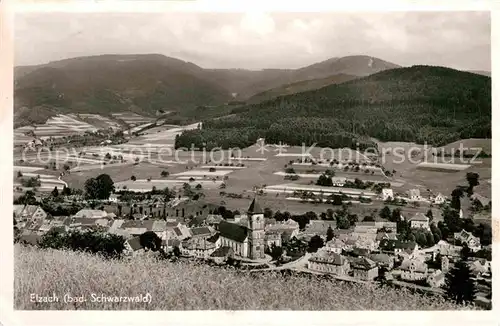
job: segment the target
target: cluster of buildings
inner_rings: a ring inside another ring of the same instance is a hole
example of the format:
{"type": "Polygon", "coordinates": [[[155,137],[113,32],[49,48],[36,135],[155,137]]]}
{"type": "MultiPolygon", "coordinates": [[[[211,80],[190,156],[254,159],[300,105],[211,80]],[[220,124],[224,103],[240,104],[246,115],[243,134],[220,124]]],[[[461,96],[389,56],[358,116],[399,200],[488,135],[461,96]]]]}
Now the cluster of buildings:
{"type": "Polygon", "coordinates": [[[186,201],[177,198],[165,205],[153,205],[148,202],[141,205],[133,204],[125,208],[121,205],[119,211],[112,209],[105,210],[89,209],[83,209],[71,216],[62,216],[50,217],[41,207],[34,205],[14,205],[14,218],[17,227],[20,231],[20,241],[35,244],[44,234],[53,229],[64,231],[75,230],[98,230],[122,236],[126,239],[125,245],[126,253],[133,256],[142,253],[144,249],[140,244],[139,238],[141,234],[150,231],[154,232],[161,240],[163,249],[167,251],[177,247],[183,255],[201,258],[220,260],[222,253],[224,258],[232,256],[242,259],[257,260],[265,258],[264,250],[274,245],[281,246],[283,242],[297,235],[299,230],[298,224],[291,220],[281,223],[266,221],[263,211],[258,202],[254,199],[245,214],[239,215],[231,220],[225,220],[218,214],[209,214],[209,205],[187,205],[186,201]],[[167,218],[162,219],[154,218],[162,215],[167,218]],[[190,225],[193,220],[197,222],[190,225]]]}
{"type": "Polygon", "coordinates": [[[411,189],[403,196],[399,195],[395,195],[392,189],[388,188],[383,188],[381,194],[383,201],[390,200],[395,200],[393,199],[403,200],[407,202],[426,202],[438,205],[444,204],[448,200],[447,197],[439,193],[436,195],[431,195],[427,197],[422,196],[419,189],[411,189]]]}
{"type": "MultiPolygon", "coordinates": [[[[472,251],[481,250],[480,239],[465,230],[455,234],[453,241],[461,245],[455,245],[443,240],[439,241],[435,246],[428,248],[420,248],[416,242],[399,240],[396,231],[396,223],[386,222],[359,222],[354,229],[344,230],[334,230],[334,237],[308,259],[308,269],[318,272],[333,274],[341,277],[348,277],[363,281],[372,281],[383,274],[386,279],[393,279],[438,288],[444,285],[446,274],[455,261],[461,259],[462,245],[467,244],[472,251]]],[[[485,259],[471,259],[469,263],[473,272],[478,276],[491,275],[491,267],[485,259]]],[[[426,227],[428,222],[418,216],[413,220],[412,227],[426,227]]],[[[320,228],[313,223],[310,228],[320,228]]],[[[333,228],[333,224],[329,223],[329,227],[333,228]]],[[[317,233],[322,236],[324,232],[317,233]]]]}

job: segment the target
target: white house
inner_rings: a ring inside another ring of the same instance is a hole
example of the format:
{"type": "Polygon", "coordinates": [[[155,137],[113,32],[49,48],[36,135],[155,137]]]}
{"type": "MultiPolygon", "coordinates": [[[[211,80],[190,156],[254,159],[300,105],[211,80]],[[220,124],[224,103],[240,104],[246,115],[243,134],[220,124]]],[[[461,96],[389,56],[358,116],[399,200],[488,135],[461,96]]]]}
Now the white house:
{"type": "Polygon", "coordinates": [[[393,190],[389,188],[385,188],[383,189],[382,190],[382,198],[384,201],[389,200],[395,199],[394,198],[393,190]]]}
{"type": "Polygon", "coordinates": [[[472,235],[472,233],[462,230],[463,231],[454,234],[454,239],[459,241],[462,244],[467,244],[468,247],[474,252],[481,250],[481,246],[479,238],[472,235]]]}
{"type": "Polygon", "coordinates": [[[408,193],[409,199],[413,201],[417,201],[421,200],[420,190],[418,189],[412,189],[408,191],[408,193]]]}
{"type": "Polygon", "coordinates": [[[434,205],[435,204],[439,205],[445,203],[446,199],[446,197],[440,193],[438,193],[433,199],[432,201],[434,205]]]}
{"type": "Polygon", "coordinates": [[[413,228],[423,228],[429,230],[430,230],[429,222],[429,218],[422,213],[418,212],[420,213],[416,213],[409,221],[410,221],[410,227],[413,228]]]}
{"type": "Polygon", "coordinates": [[[82,209],[75,214],[74,217],[79,218],[103,218],[107,217],[107,212],[100,210],[86,209],[82,209]]]}

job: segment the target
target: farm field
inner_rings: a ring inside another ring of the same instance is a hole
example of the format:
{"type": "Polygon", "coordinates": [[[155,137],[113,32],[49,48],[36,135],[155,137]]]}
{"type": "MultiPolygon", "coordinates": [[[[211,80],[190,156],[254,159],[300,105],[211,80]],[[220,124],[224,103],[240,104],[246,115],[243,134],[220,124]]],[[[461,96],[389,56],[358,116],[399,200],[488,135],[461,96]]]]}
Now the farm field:
{"type": "Polygon", "coordinates": [[[471,165],[463,164],[438,163],[422,162],[417,165],[417,169],[429,170],[433,171],[444,172],[456,172],[465,170],[471,167],[471,165]]]}
{"type": "Polygon", "coordinates": [[[191,183],[184,180],[158,179],[147,180],[143,179],[137,179],[136,181],[128,180],[127,181],[115,182],[115,189],[120,190],[125,189],[139,192],[143,191],[144,192],[151,191],[154,186],[158,190],[166,188],[173,189],[180,189],[186,183],[190,184],[193,188],[194,187],[199,184],[201,184],[203,188],[212,189],[218,189],[223,182],[221,181],[201,180],[197,180],[191,183]]]}
{"type": "Polygon", "coordinates": [[[122,120],[123,121],[129,125],[137,125],[151,122],[154,120],[153,118],[145,117],[135,113],[131,112],[122,112],[120,113],[112,113],[113,118],[122,120]]]}
{"type": "Polygon", "coordinates": [[[287,183],[285,184],[273,185],[269,185],[262,189],[266,192],[281,193],[292,193],[295,191],[310,191],[319,194],[324,192],[325,195],[335,193],[343,193],[347,195],[352,195],[357,196],[361,195],[368,196],[374,196],[378,195],[374,192],[369,190],[358,189],[339,187],[325,187],[313,185],[304,185],[292,183],[287,183]]]}
{"type": "MultiPolygon", "coordinates": [[[[87,297],[92,293],[101,293],[112,296],[134,296],[140,293],[151,293],[152,303],[139,308],[136,304],[94,303],[90,299],[77,308],[92,310],[125,310],[136,309],[159,310],[256,310],[260,309],[291,310],[426,310],[473,309],[466,307],[460,307],[445,301],[439,297],[427,297],[411,293],[407,290],[348,283],[325,279],[273,274],[254,275],[187,262],[171,263],[158,261],[152,257],[138,257],[131,260],[105,260],[93,255],[75,252],[51,250],[44,250],[16,245],[14,249],[15,270],[14,287],[14,308],[21,310],[34,310],[40,308],[26,299],[32,293],[78,293],[87,297]],[[273,288],[273,295],[269,295],[269,288],[273,288]],[[211,280],[203,283],[199,280],[211,280]],[[169,275],[168,281],[164,276],[169,275]]],[[[45,308],[52,310],[75,309],[75,305],[69,305],[62,302],[54,302],[45,308]]]]}
{"type": "Polygon", "coordinates": [[[106,129],[111,128],[116,130],[117,129],[121,129],[122,127],[118,122],[111,119],[102,115],[96,114],[77,114],[77,117],[81,120],[90,124],[100,129],[106,129]]]}

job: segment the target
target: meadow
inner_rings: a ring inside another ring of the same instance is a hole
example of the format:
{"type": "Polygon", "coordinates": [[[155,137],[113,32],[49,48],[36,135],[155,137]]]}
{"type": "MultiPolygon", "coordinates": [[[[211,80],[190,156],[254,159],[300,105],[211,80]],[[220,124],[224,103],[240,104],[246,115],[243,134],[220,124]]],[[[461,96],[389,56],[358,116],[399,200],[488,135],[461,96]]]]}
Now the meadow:
{"type": "Polygon", "coordinates": [[[260,275],[188,262],[171,263],[157,260],[151,257],[136,257],[131,260],[111,261],[88,254],[74,252],[51,250],[44,250],[16,245],[15,252],[14,308],[22,310],[209,310],[215,309],[226,310],[449,310],[457,309],[466,310],[474,308],[455,305],[438,296],[430,297],[412,293],[406,290],[347,283],[322,278],[299,276],[285,276],[269,273],[260,275]],[[92,302],[91,293],[108,296],[133,296],[151,294],[151,303],[104,303],[92,302]],[[49,303],[30,303],[30,293],[44,294],[49,295],[54,293],[62,298],[59,302],[49,303]],[[65,293],[85,296],[86,302],[70,304],[63,303],[62,297],[65,293]]]}

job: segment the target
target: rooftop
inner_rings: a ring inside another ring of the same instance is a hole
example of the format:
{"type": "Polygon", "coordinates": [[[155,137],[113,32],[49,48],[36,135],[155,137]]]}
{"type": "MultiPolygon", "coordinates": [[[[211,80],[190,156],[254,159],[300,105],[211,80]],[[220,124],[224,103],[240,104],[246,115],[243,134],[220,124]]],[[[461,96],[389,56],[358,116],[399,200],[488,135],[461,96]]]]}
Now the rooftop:
{"type": "Polygon", "coordinates": [[[244,226],[235,223],[231,223],[226,221],[221,221],[219,225],[219,231],[221,236],[238,242],[244,242],[247,237],[248,232],[248,228],[244,226]]]}
{"type": "Polygon", "coordinates": [[[260,206],[256,200],[256,198],[254,198],[247,212],[249,215],[256,214],[263,214],[263,211],[260,206]]]}

